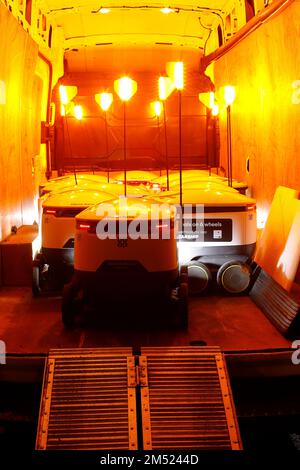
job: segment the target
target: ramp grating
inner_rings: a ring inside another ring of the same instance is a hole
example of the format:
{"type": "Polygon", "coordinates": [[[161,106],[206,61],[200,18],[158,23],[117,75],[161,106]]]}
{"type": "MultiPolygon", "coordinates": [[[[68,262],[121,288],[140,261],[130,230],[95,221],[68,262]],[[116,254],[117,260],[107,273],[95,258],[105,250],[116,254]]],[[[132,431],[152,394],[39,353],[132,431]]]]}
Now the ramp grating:
{"type": "Polygon", "coordinates": [[[36,445],[37,450],[137,450],[139,441],[144,450],[167,449],[241,449],[241,444],[230,387],[223,355],[218,347],[156,347],[142,348],[140,356],[133,356],[131,348],[124,348],[51,350],[46,362],[36,445]]]}
{"type": "Polygon", "coordinates": [[[46,366],[36,447],[38,449],[57,450],[130,449],[135,450],[137,446],[136,415],[136,390],[128,382],[128,371],[135,370],[133,352],[129,349],[59,350],[50,351],[46,366]]]}
{"type": "Polygon", "coordinates": [[[251,298],[275,327],[284,335],[288,334],[299,317],[300,311],[300,307],[299,302],[292,298],[292,296],[268,275],[265,271],[261,270],[261,271],[250,293],[251,298]]]}
{"type": "Polygon", "coordinates": [[[141,352],[140,363],[147,375],[141,389],[143,421],[143,433],[144,449],[152,450],[161,449],[205,449],[218,450],[233,449],[237,450],[241,448],[241,443],[224,359],[219,348],[193,347],[184,348],[142,348],[141,352]]]}

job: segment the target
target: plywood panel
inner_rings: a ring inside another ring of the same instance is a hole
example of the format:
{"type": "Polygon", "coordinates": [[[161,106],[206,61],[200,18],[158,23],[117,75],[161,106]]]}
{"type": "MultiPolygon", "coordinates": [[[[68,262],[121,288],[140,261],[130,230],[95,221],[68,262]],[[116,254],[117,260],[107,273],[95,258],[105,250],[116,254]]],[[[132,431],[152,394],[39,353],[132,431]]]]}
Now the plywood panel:
{"type": "Polygon", "coordinates": [[[18,33],[18,26],[16,22],[10,20],[9,14],[2,4],[0,6],[0,49],[1,53],[0,70],[0,76],[5,84],[6,91],[5,102],[0,108],[0,155],[1,183],[0,187],[1,203],[1,227],[3,231],[2,236],[7,234],[11,225],[21,223],[20,173],[18,168],[20,161],[20,139],[18,129],[20,129],[20,107],[19,92],[22,79],[21,68],[24,62],[24,58],[26,43],[18,33]]]}
{"type": "Polygon", "coordinates": [[[23,225],[16,234],[13,234],[4,241],[0,243],[2,270],[2,282],[4,286],[26,286],[31,287],[32,283],[32,259],[34,252],[34,240],[36,239],[38,232],[36,227],[31,225],[27,226],[23,225]]]}
{"type": "Polygon", "coordinates": [[[0,79],[5,87],[5,95],[0,104],[0,229],[0,240],[9,235],[12,224],[19,226],[24,223],[32,223],[35,218],[35,212],[34,201],[36,184],[34,168],[35,158],[40,152],[40,111],[42,91],[41,79],[35,75],[38,55],[38,47],[4,5],[0,4],[0,79]]]}
{"type": "MultiPolygon", "coordinates": [[[[41,90],[40,115],[40,119],[45,122],[47,121],[48,111],[48,94],[51,77],[51,74],[49,65],[40,55],[37,60],[35,71],[36,78],[41,80],[40,81],[38,86],[41,86],[41,90]]],[[[47,144],[41,144],[39,141],[39,151],[35,159],[35,163],[34,167],[35,173],[35,191],[38,192],[39,185],[46,180],[47,164],[47,144]]]]}
{"type": "MultiPolygon", "coordinates": [[[[300,160],[298,156],[300,140],[300,60],[299,26],[300,22],[300,1],[295,1],[281,13],[271,18],[214,63],[216,90],[220,93],[221,87],[229,84],[236,87],[236,100],[232,107],[232,130],[233,176],[247,181],[252,195],[258,199],[258,221],[264,218],[269,209],[276,187],[282,185],[300,190],[300,160]],[[246,159],[250,158],[250,173],[246,172],[246,159]]],[[[226,112],[223,106],[220,116],[221,144],[221,156],[222,166],[226,167],[226,112]]]]}
{"type": "Polygon", "coordinates": [[[299,192],[285,187],[278,187],[273,200],[266,224],[257,245],[255,257],[255,262],[261,266],[278,284],[288,291],[293,287],[293,283],[298,268],[300,257],[300,209],[299,192]]]}

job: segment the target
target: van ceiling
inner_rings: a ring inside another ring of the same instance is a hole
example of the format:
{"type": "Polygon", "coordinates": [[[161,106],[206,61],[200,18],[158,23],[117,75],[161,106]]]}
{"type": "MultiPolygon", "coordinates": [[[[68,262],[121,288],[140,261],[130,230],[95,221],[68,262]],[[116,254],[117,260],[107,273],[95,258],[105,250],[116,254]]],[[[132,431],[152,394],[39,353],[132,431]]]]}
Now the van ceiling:
{"type": "Polygon", "coordinates": [[[111,1],[79,0],[43,0],[50,22],[63,30],[65,57],[68,72],[83,71],[89,72],[96,71],[116,71],[129,72],[133,69],[140,71],[161,71],[162,64],[171,60],[182,60],[189,64],[190,69],[197,70],[207,40],[211,33],[211,28],[222,21],[221,15],[223,7],[228,6],[228,0],[183,0],[169,4],[174,11],[167,14],[162,14],[161,9],[169,5],[166,1],[138,0],[111,1]],[[99,8],[108,8],[111,12],[104,14],[99,12],[99,8]]]}

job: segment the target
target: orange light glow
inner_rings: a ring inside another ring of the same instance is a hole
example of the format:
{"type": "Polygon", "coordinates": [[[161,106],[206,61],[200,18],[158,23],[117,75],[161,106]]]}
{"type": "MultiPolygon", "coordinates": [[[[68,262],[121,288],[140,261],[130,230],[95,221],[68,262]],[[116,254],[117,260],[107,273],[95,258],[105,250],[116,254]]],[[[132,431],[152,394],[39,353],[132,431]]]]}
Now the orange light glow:
{"type": "Polygon", "coordinates": [[[219,108],[218,104],[214,104],[212,108],[212,116],[217,116],[219,113],[219,108]]]}
{"type": "Polygon", "coordinates": [[[110,107],[113,101],[113,97],[112,93],[102,92],[104,93],[97,94],[95,95],[95,99],[103,111],[107,111],[110,107]]]}
{"type": "Polygon", "coordinates": [[[66,87],[62,85],[59,88],[60,100],[62,104],[62,105],[66,105],[68,103],[68,99],[66,91],[66,87]]]}
{"type": "Polygon", "coordinates": [[[68,86],[60,85],[59,88],[59,92],[61,104],[65,105],[69,104],[72,100],[77,94],[77,87],[75,86],[68,86]]]}
{"type": "Polygon", "coordinates": [[[183,62],[168,62],[167,65],[167,73],[173,82],[176,89],[181,91],[184,87],[184,66],[183,62]]]}
{"type": "Polygon", "coordinates": [[[74,108],[74,117],[78,120],[82,120],[83,116],[83,113],[82,106],[78,105],[75,105],[74,108]]]}
{"type": "Polygon", "coordinates": [[[229,106],[234,102],[236,96],[235,89],[233,86],[225,86],[224,89],[224,97],[226,105],[229,106]]]}
{"type": "Polygon", "coordinates": [[[164,101],[168,98],[175,88],[175,87],[172,81],[169,77],[159,77],[159,99],[163,101],[164,101]]]}
{"type": "Polygon", "coordinates": [[[65,105],[62,104],[60,108],[60,113],[62,117],[65,117],[66,116],[66,112],[65,105]]]}
{"type": "Polygon", "coordinates": [[[176,64],[175,62],[174,75],[174,83],[177,90],[182,90],[184,87],[184,71],[183,62],[177,62],[176,64]]]}
{"type": "Polygon", "coordinates": [[[137,90],[137,82],[126,76],[114,81],[114,89],[117,94],[122,101],[129,101],[136,92],[137,90]]]}
{"type": "Polygon", "coordinates": [[[106,14],[110,13],[111,10],[109,8],[105,8],[103,7],[101,8],[100,8],[98,12],[102,14],[106,14]]]}
{"type": "Polygon", "coordinates": [[[165,8],[161,8],[160,11],[164,14],[168,14],[174,12],[174,9],[173,9],[169,7],[163,7],[165,8]]]}
{"type": "Polygon", "coordinates": [[[162,112],[162,103],[160,101],[156,101],[152,103],[152,106],[156,117],[159,118],[162,112]]]}

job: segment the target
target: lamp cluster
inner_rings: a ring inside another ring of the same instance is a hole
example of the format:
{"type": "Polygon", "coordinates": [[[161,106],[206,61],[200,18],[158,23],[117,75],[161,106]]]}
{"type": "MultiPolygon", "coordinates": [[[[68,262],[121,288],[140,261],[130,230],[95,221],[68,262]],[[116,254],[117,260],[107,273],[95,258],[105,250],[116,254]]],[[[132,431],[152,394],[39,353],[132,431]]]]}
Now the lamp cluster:
{"type": "MultiPolygon", "coordinates": [[[[216,100],[215,93],[213,92],[207,92],[205,93],[199,93],[198,98],[199,96],[199,99],[207,108],[211,110],[212,117],[213,116],[217,116],[219,113],[219,105],[216,100]]],[[[231,86],[225,86],[222,91],[223,91],[223,99],[225,103],[226,108],[227,108],[232,105],[234,101],[236,96],[235,87],[231,86]]]]}
{"type": "MultiPolygon", "coordinates": [[[[162,112],[163,116],[165,135],[165,146],[167,177],[167,189],[169,189],[169,174],[168,153],[166,123],[165,102],[175,89],[178,93],[178,119],[179,129],[178,133],[179,139],[178,145],[179,151],[180,185],[180,205],[182,203],[182,104],[181,93],[184,87],[184,66],[183,62],[168,62],[166,66],[166,76],[160,76],[158,80],[158,99],[150,104],[158,123],[162,112]]],[[[126,196],[127,152],[126,123],[126,106],[128,101],[135,95],[138,86],[136,81],[127,76],[124,76],[114,81],[114,91],[122,102],[124,115],[123,121],[124,127],[123,131],[124,145],[123,149],[124,153],[124,166],[125,194],[126,196]]],[[[61,115],[64,116],[71,114],[78,120],[83,119],[83,111],[81,105],[75,105],[73,101],[77,93],[77,86],[66,86],[60,85],[59,90],[61,105],[61,115]]],[[[229,181],[231,181],[231,170],[232,166],[231,149],[231,134],[230,111],[231,106],[235,98],[235,88],[227,85],[224,89],[224,98],[226,105],[227,113],[228,139],[228,173],[229,181]]],[[[95,100],[105,114],[106,155],[108,155],[107,113],[114,100],[112,92],[104,91],[95,95],[95,100]]],[[[198,93],[199,100],[210,110],[212,116],[217,116],[219,112],[219,107],[216,102],[214,92],[198,93]]]]}
{"type": "MultiPolygon", "coordinates": [[[[165,101],[175,89],[180,90],[184,89],[184,66],[183,62],[169,62],[167,65],[167,76],[160,76],[158,82],[158,91],[159,101],[156,101],[152,104],[155,116],[159,117],[162,111],[162,101],[165,101]]],[[[77,86],[67,86],[61,85],[59,88],[61,107],[61,116],[72,115],[80,121],[83,117],[83,111],[81,106],[74,104],[73,100],[77,94],[77,86]]],[[[137,90],[137,82],[129,77],[128,76],[124,76],[114,81],[114,90],[122,102],[127,102],[133,97],[137,90]]],[[[110,107],[113,101],[113,94],[108,92],[103,92],[95,95],[95,100],[102,110],[106,112],[110,107]]]]}
{"type": "MultiPolygon", "coordinates": [[[[151,103],[152,110],[155,117],[159,118],[163,109],[163,104],[174,90],[182,91],[184,87],[184,66],[183,62],[168,62],[166,68],[167,72],[167,76],[160,76],[158,80],[158,100],[151,103]]],[[[61,85],[59,88],[61,107],[61,116],[72,115],[80,121],[83,117],[82,105],[75,105],[72,101],[77,94],[77,86],[67,86],[61,85]]],[[[137,82],[126,75],[114,81],[114,90],[122,102],[127,102],[133,97],[137,90],[137,82]]],[[[219,105],[216,101],[214,92],[208,92],[204,93],[199,93],[199,99],[211,112],[212,116],[217,116],[219,113],[219,105]]],[[[102,110],[107,113],[113,102],[113,94],[106,91],[104,92],[95,94],[95,100],[102,110]]],[[[224,99],[226,107],[231,106],[235,99],[235,88],[232,86],[224,86],[224,99]]]]}

